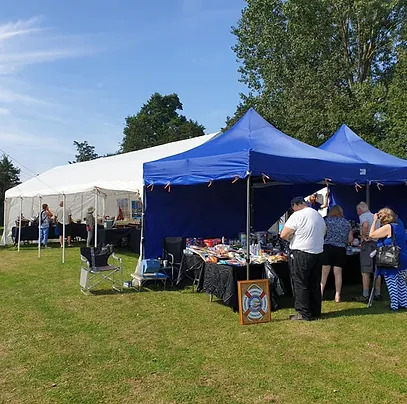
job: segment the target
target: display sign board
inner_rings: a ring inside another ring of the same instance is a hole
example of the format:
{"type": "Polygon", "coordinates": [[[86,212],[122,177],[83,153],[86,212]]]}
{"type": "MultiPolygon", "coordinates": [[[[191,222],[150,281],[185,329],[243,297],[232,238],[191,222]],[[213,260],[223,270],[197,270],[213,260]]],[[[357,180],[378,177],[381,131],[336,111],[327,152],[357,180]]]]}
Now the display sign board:
{"type": "Polygon", "coordinates": [[[241,325],[246,325],[251,324],[262,323],[271,321],[270,302],[269,288],[268,279],[261,279],[257,280],[238,281],[238,293],[239,307],[240,321],[241,325]]]}

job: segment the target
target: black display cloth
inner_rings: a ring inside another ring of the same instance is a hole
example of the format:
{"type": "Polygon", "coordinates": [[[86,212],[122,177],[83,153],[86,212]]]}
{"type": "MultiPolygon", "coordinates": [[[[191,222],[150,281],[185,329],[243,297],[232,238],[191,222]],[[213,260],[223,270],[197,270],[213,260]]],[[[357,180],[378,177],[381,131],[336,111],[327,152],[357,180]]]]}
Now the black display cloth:
{"type": "Polygon", "coordinates": [[[180,270],[179,270],[176,284],[178,285],[185,279],[198,280],[197,291],[198,292],[202,291],[203,281],[203,276],[202,276],[204,269],[205,265],[205,261],[198,255],[194,254],[183,254],[181,261],[180,270]],[[200,281],[202,278],[202,282],[200,281]]]}
{"type": "Polygon", "coordinates": [[[98,244],[104,246],[108,244],[119,247],[128,247],[132,252],[139,253],[140,251],[140,244],[141,230],[137,228],[131,227],[125,227],[121,228],[103,229],[105,228],[98,229],[98,244]]]}
{"type": "MultiPolygon", "coordinates": [[[[197,254],[190,255],[184,254],[177,280],[177,285],[185,278],[198,279],[197,292],[203,291],[214,295],[220,299],[227,305],[231,307],[235,310],[238,310],[237,281],[246,279],[246,267],[236,267],[211,263],[207,263],[197,254]]],[[[347,285],[361,283],[359,254],[348,255],[346,259],[346,264],[343,270],[343,283],[347,285]]],[[[288,262],[281,262],[270,265],[278,277],[281,285],[286,296],[292,296],[292,292],[290,274],[288,262]]],[[[250,266],[250,279],[259,279],[264,278],[264,266],[259,264],[254,264],[250,266]]],[[[331,271],[326,288],[334,288],[334,279],[332,271],[331,271]]],[[[272,290],[269,291],[272,295],[272,290]]]]}
{"type": "MultiPolygon", "coordinates": [[[[199,256],[195,254],[191,255],[184,254],[181,264],[180,270],[178,275],[177,284],[181,283],[181,280],[186,278],[198,280],[197,288],[197,292],[203,291],[217,297],[223,301],[225,305],[231,307],[234,311],[238,311],[238,295],[237,282],[241,280],[246,280],[246,267],[238,267],[211,263],[207,263],[199,256]]],[[[254,264],[250,266],[250,279],[260,279],[264,278],[264,265],[258,265],[254,264]]]]}
{"type": "MultiPolygon", "coordinates": [[[[21,228],[21,241],[27,241],[38,240],[39,237],[38,226],[29,226],[21,228]]],[[[86,239],[87,237],[86,225],[78,223],[71,223],[71,234],[73,238],[78,237],[82,239],[86,239]]],[[[52,225],[49,229],[48,238],[51,239],[56,239],[59,237],[56,233],[56,226],[52,225]]],[[[12,237],[15,242],[18,242],[18,238],[19,228],[14,226],[12,229],[12,237]]]]}
{"type": "Polygon", "coordinates": [[[284,295],[288,296],[292,296],[291,280],[290,276],[290,272],[288,262],[283,261],[277,263],[271,264],[272,269],[275,271],[280,281],[284,294],[284,295]]]}
{"type": "MultiPolygon", "coordinates": [[[[246,267],[239,267],[210,263],[205,263],[203,285],[202,291],[214,295],[220,299],[222,299],[225,305],[230,306],[234,311],[238,311],[238,293],[237,282],[241,280],[246,280],[247,276],[247,271],[246,267]]],[[[250,265],[250,279],[264,279],[264,265],[252,264],[254,265],[250,265]]]]}

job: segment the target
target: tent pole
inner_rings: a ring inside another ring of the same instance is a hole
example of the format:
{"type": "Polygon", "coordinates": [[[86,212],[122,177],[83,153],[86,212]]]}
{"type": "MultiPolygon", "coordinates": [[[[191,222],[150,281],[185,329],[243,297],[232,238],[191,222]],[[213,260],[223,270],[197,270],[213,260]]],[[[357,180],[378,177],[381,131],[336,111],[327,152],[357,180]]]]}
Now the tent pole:
{"type": "Polygon", "coordinates": [[[38,208],[39,212],[38,217],[38,258],[42,257],[41,256],[41,220],[42,208],[41,203],[42,199],[40,195],[39,197],[38,208]]]}
{"type": "Polygon", "coordinates": [[[62,263],[65,263],[65,227],[66,219],[65,215],[66,205],[66,196],[67,195],[63,194],[63,217],[62,236],[62,263]]]}
{"type": "Polygon", "coordinates": [[[146,188],[144,184],[143,187],[143,193],[142,206],[141,225],[140,247],[140,255],[139,260],[143,258],[144,258],[144,242],[145,222],[145,210],[146,192],[146,188]]]}
{"type": "Polygon", "coordinates": [[[95,194],[95,226],[94,243],[94,247],[96,248],[98,244],[97,245],[98,227],[98,191],[99,190],[95,189],[96,193],[95,194]]]}
{"type": "Polygon", "coordinates": [[[128,201],[128,208],[129,222],[130,222],[132,217],[131,212],[131,208],[130,203],[131,205],[131,199],[130,194],[127,195],[128,201]]]}
{"type": "Polygon", "coordinates": [[[7,199],[5,199],[4,202],[4,216],[3,233],[4,247],[7,243],[7,233],[8,215],[8,206],[7,199]]]}
{"type": "Polygon", "coordinates": [[[81,198],[81,215],[80,213],[81,222],[82,224],[83,218],[83,193],[82,191],[81,198]]]}
{"type": "Polygon", "coordinates": [[[251,225],[250,220],[251,212],[250,195],[251,181],[251,177],[250,173],[248,173],[247,178],[247,206],[246,235],[246,250],[247,260],[246,264],[247,276],[247,280],[249,280],[250,274],[250,229],[251,225]]]}
{"type": "Polygon", "coordinates": [[[366,202],[368,206],[368,207],[370,211],[370,185],[368,182],[366,185],[366,202]]]}
{"type": "Polygon", "coordinates": [[[19,226],[18,243],[18,251],[20,251],[21,235],[21,231],[22,215],[22,205],[23,199],[24,198],[20,197],[20,209],[19,226]]]}

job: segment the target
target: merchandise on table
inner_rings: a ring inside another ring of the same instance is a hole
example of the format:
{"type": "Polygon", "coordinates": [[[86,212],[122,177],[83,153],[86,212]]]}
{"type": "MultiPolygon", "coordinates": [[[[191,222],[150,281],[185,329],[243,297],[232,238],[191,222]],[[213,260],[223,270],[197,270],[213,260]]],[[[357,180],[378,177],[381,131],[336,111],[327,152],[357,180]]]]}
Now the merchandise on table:
{"type": "MultiPolygon", "coordinates": [[[[190,239],[187,239],[187,253],[194,253],[200,256],[206,262],[213,263],[236,266],[242,266],[246,265],[246,248],[237,240],[229,240],[230,244],[223,244],[221,239],[190,239]]],[[[256,233],[256,239],[264,242],[250,245],[250,264],[263,264],[267,261],[270,263],[284,262],[288,260],[288,255],[287,244],[277,236],[273,236],[268,244],[265,231],[256,233]]],[[[240,234],[240,240],[244,239],[240,234]]]]}

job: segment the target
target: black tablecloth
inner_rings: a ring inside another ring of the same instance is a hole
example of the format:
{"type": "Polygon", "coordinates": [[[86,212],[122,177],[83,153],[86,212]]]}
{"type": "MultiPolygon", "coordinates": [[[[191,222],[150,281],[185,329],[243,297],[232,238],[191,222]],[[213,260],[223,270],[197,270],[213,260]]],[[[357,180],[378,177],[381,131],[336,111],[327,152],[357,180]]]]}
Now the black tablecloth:
{"type": "Polygon", "coordinates": [[[131,251],[136,253],[140,253],[140,244],[141,230],[137,228],[131,227],[125,227],[121,228],[103,229],[98,229],[98,243],[103,246],[109,244],[116,246],[123,247],[128,247],[131,251]]]}
{"type": "MultiPolygon", "coordinates": [[[[21,241],[38,240],[39,236],[38,230],[38,226],[29,226],[21,228],[21,241]]],[[[86,239],[87,237],[86,225],[78,223],[71,223],[71,234],[73,238],[78,237],[82,239],[86,239]]],[[[55,234],[56,228],[55,224],[49,227],[48,239],[56,239],[59,237],[55,234]]],[[[18,237],[19,229],[18,227],[12,227],[12,237],[16,243],[18,241],[18,237]]]]}
{"type": "MultiPolygon", "coordinates": [[[[235,267],[224,265],[210,263],[206,263],[202,258],[195,254],[189,255],[184,254],[177,282],[178,284],[183,278],[198,279],[197,291],[203,291],[222,299],[225,304],[237,311],[238,307],[237,281],[246,279],[246,267],[235,267]]],[[[343,284],[357,284],[361,282],[359,254],[347,256],[345,267],[343,269],[343,284]]],[[[292,296],[291,282],[288,262],[272,263],[272,268],[276,273],[279,279],[285,295],[292,296]]],[[[264,278],[264,265],[250,265],[250,279],[259,279],[264,278]]],[[[334,287],[334,278],[331,270],[330,278],[328,278],[327,289],[334,287]]]]}
{"type": "Polygon", "coordinates": [[[205,261],[198,255],[194,254],[183,254],[179,271],[176,284],[179,285],[183,279],[188,279],[193,280],[198,279],[199,281],[197,287],[198,292],[202,290],[203,280],[203,273],[205,265],[205,261]],[[202,278],[202,282],[200,281],[202,278]]]}
{"type": "MultiPolygon", "coordinates": [[[[237,283],[238,281],[247,279],[247,271],[246,267],[239,267],[210,263],[206,263],[204,268],[203,285],[202,290],[207,293],[215,296],[223,300],[224,304],[231,307],[236,311],[238,310],[238,294],[237,283]]],[[[264,265],[250,265],[250,279],[260,279],[264,278],[264,265]]]]}
{"type": "MultiPolygon", "coordinates": [[[[246,271],[246,267],[239,267],[210,263],[206,263],[202,258],[195,254],[191,255],[184,254],[182,259],[180,271],[178,276],[177,285],[183,278],[198,279],[197,292],[203,291],[213,295],[223,300],[224,304],[229,306],[236,311],[238,310],[238,295],[237,282],[241,280],[246,280],[247,275],[246,271]]],[[[281,276],[284,285],[288,285],[287,295],[291,292],[290,283],[285,280],[289,278],[287,263],[281,263],[273,265],[273,268],[279,277],[281,276]]],[[[250,267],[250,279],[261,279],[265,277],[264,264],[252,264],[250,267]]]]}

